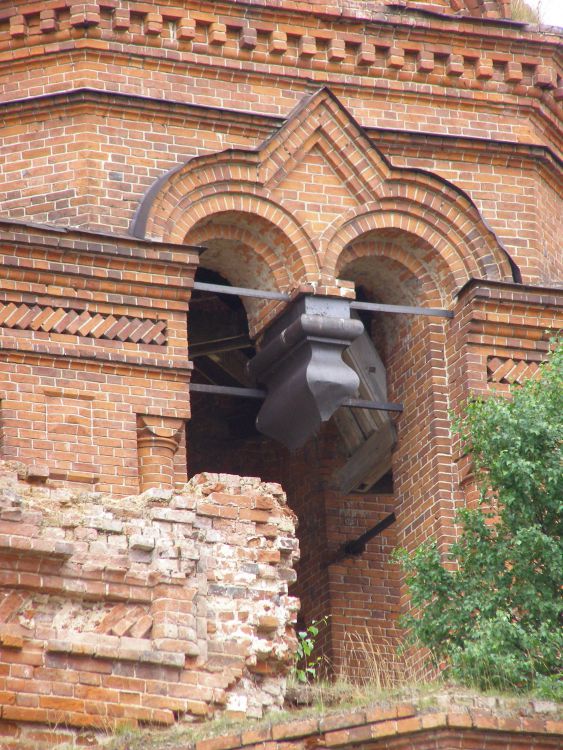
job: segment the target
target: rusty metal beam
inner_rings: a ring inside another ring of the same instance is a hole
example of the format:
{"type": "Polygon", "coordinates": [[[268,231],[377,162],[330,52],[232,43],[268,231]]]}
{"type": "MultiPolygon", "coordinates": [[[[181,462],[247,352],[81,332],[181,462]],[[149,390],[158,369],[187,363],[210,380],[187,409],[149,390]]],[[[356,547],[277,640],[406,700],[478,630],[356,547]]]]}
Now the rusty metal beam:
{"type": "Polygon", "coordinates": [[[222,386],[209,384],[191,383],[190,386],[190,392],[196,392],[207,393],[226,396],[247,398],[264,400],[267,394],[265,390],[241,387],[222,386]]]}
{"type": "Polygon", "coordinates": [[[286,301],[290,301],[290,295],[285,293],[262,290],[224,285],[205,282],[195,281],[193,287],[194,290],[201,291],[205,291],[239,296],[286,301]]]}

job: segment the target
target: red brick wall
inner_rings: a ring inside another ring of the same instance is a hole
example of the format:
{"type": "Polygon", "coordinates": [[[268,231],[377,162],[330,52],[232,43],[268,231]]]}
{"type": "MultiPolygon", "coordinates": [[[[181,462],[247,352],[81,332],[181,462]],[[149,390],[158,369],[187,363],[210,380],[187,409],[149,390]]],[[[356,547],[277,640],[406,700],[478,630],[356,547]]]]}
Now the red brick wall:
{"type": "Polygon", "coordinates": [[[229,3],[200,11],[167,6],[162,18],[148,18],[146,7],[124,2],[115,10],[93,4],[89,18],[83,20],[80,9],[54,6],[53,19],[41,19],[35,6],[22,6],[21,15],[0,19],[0,48],[4,48],[4,101],[19,100],[5,111],[5,215],[126,231],[141,196],[166,170],[195,155],[237,146],[251,148],[268,135],[303,97],[323,84],[329,85],[363,126],[465,137],[456,142],[455,157],[466,165],[455,171],[435,152],[422,166],[445,176],[470,193],[502,240],[514,251],[529,282],[556,280],[542,269],[557,253],[556,234],[539,238],[546,223],[531,216],[547,204],[540,196],[547,178],[536,173],[545,158],[537,147],[560,147],[558,70],[554,60],[557,36],[489,21],[489,33],[482,34],[482,23],[435,17],[413,35],[407,17],[389,16],[389,23],[360,22],[345,10],[339,22],[310,13],[309,6],[278,12],[279,32],[270,12],[255,5],[244,19],[229,3]],[[528,160],[517,174],[497,155],[486,172],[481,168],[490,158],[473,158],[477,139],[494,139],[507,147],[520,142],[528,160]],[[70,103],[52,95],[85,87],[107,91],[104,101],[75,95],[70,103]],[[529,207],[516,227],[507,215],[524,201],[529,207]]]}
{"type": "Polygon", "coordinates": [[[557,286],[562,276],[562,253],[549,251],[559,247],[555,236],[563,230],[561,212],[558,208],[561,200],[557,176],[558,170],[546,151],[534,166],[527,156],[518,149],[512,150],[500,142],[478,145],[464,143],[458,139],[437,138],[434,144],[431,138],[413,137],[410,142],[404,137],[397,143],[392,143],[387,132],[382,137],[382,148],[397,166],[415,166],[432,171],[457,185],[470,195],[487,221],[518,264],[525,282],[557,286]]]}
{"type": "MultiPolygon", "coordinates": [[[[186,479],[182,422],[190,417],[186,315],[196,257],[182,245],[187,241],[209,247],[201,262],[234,284],[352,297],[354,283],[377,302],[430,305],[455,310],[454,321],[375,316],[372,334],[387,366],[389,397],[406,406],[397,423],[399,443],[393,459],[394,496],[339,497],[330,480],[343,455],[330,426],[295,456],[261,440],[222,443],[225,423],[200,417],[205,407],[224,419],[238,419],[212,399],[201,397],[198,424],[188,425],[187,455],[189,468],[231,471],[282,482],[300,521],[302,552],[297,585],[306,621],[333,613],[322,646],[336,667],[344,662],[346,632],[352,627],[396,641],[396,611],[409,605],[388,556],[396,541],[411,548],[433,534],[444,547],[456,534],[452,519],[457,504],[474,496],[450,432],[449,411],[458,409],[468,394],[523,377],[546,354],[547,329],[560,327],[560,300],[548,289],[561,279],[561,74],[556,33],[494,19],[504,11],[498,3],[438,3],[435,14],[377,9],[357,2],[280,4],[266,3],[163,3],[158,8],[132,2],[82,4],[55,2],[47,8],[23,4],[0,11],[0,97],[4,103],[1,126],[0,214],[23,224],[5,228],[0,300],[1,343],[7,353],[0,375],[2,454],[35,463],[35,476],[74,481],[124,496],[157,482],[160,464],[165,484],[186,479]],[[326,566],[345,538],[359,534],[393,509],[398,522],[359,559],[326,566]],[[77,336],[67,316],[73,313],[126,317],[109,337],[77,336]],[[167,340],[120,340],[126,326],[150,319],[165,327],[167,340]],[[507,252],[519,267],[525,287],[519,289],[507,252]]],[[[250,332],[255,339],[284,305],[247,303],[250,332]]]]}
{"type": "MultiPolygon", "coordinates": [[[[179,114],[174,123],[163,108],[158,113],[158,123],[150,113],[124,111],[119,105],[102,107],[91,104],[89,114],[72,115],[73,104],[53,123],[35,104],[32,122],[7,123],[2,149],[3,155],[1,196],[4,215],[76,226],[107,227],[122,233],[127,231],[142,196],[161,174],[192,157],[230,147],[252,148],[270,133],[275,122],[266,127],[263,122],[246,129],[241,125],[234,134],[230,123],[220,119],[214,124],[194,126],[193,117],[179,114]]],[[[381,146],[397,166],[422,167],[442,176],[466,191],[473,198],[483,215],[519,264],[525,279],[531,283],[555,282],[560,272],[557,238],[560,227],[560,212],[554,210],[560,199],[560,180],[537,169],[543,165],[541,158],[490,157],[485,147],[475,154],[475,145],[461,139],[446,154],[443,147],[426,146],[424,156],[418,157],[411,147],[402,151],[382,140],[381,146]]],[[[322,209],[323,223],[332,218],[337,205],[345,206],[352,197],[326,185],[325,200],[332,202],[332,215],[322,209]]],[[[288,195],[284,200],[300,220],[307,220],[306,209],[298,208],[299,200],[288,195]]],[[[420,129],[420,122],[403,122],[392,125],[410,130],[420,129]]],[[[479,131],[479,138],[502,138],[498,131],[479,131]]],[[[380,124],[370,113],[360,120],[371,127],[380,124]]],[[[439,126],[442,132],[456,134],[458,129],[439,126]]],[[[371,130],[372,138],[379,144],[380,136],[377,130],[371,130]]],[[[381,125],[388,129],[392,124],[385,120],[381,125]]],[[[353,115],[359,114],[351,101],[353,115]]],[[[317,180],[324,173],[320,165],[317,180]]],[[[297,173],[291,180],[300,181],[297,173]]]]}
{"type": "MultiPolygon", "coordinates": [[[[138,492],[141,484],[137,444],[137,415],[149,415],[178,429],[189,416],[186,312],[196,255],[163,247],[169,261],[163,260],[154,246],[85,233],[38,232],[37,228],[6,224],[1,226],[2,286],[0,293],[0,339],[5,354],[0,367],[0,414],[2,425],[2,456],[48,469],[52,480],[78,482],[97,490],[125,495],[138,492]]],[[[185,444],[181,430],[174,446],[174,470],[178,481],[186,478],[185,444]]]]}

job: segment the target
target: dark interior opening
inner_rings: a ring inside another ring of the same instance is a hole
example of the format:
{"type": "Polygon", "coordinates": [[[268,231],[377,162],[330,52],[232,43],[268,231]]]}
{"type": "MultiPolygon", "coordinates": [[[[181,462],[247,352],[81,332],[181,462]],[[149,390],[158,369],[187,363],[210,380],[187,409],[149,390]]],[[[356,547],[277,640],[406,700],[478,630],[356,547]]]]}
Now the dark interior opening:
{"type": "MultiPolygon", "coordinates": [[[[301,558],[296,567],[297,582],[290,587],[290,593],[301,599],[300,628],[330,613],[328,624],[319,635],[318,644],[327,661],[337,669],[343,663],[348,625],[384,620],[387,615],[380,608],[378,593],[387,577],[386,562],[392,543],[391,532],[369,543],[367,554],[330,565],[339,549],[349,540],[359,536],[393,510],[393,477],[389,470],[372,486],[344,492],[335,484],[335,471],[347,463],[349,456],[336,420],[331,418],[300,450],[292,451],[257,431],[254,423],[262,401],[207,393],[191,392],[192,415],[187,427],[188,471],[190,476],[204,471],[260,477],[263,481],[280,483],[287,494],[288,504],[297,516],[301,558]]],[[[246,364],[256,351],[249,337],[246,310],[238,296],[194,291],[190,307],[189,329],[190,357],[194,363],[193,382],[229,386],[256,387],[247,374],[246,364]]],[[[230,285],[219,273],[201,268],[195,278],[199,281],[230,285]]],[[[365,317],[366,330],[370,330],[370,319],[365,317]]]]}
{"type": "MultiPolygon", "coordinates": [[[[194,290],[192,295],[189,318],[190,336],[190,358],[194,365],[192,382],[217,385],[242,387],[253,385],[246,371],[246,364],[256,351],[249,337],[246,312],[239,296],[194,290]]],[[[219,396],[211,394],[193,392],[191,396],[192,417],[188,425],[188,474],[192,475],[204,471],[244,474],[248,473],[248,462],[245,449],[248,445],[265,439],[255,429],[255,421],[260,405],[257,400],[219,396]]],[[[201,268],[197,273],[196,280],[229,286],[229,282],[216,272],[201,268]]]]}

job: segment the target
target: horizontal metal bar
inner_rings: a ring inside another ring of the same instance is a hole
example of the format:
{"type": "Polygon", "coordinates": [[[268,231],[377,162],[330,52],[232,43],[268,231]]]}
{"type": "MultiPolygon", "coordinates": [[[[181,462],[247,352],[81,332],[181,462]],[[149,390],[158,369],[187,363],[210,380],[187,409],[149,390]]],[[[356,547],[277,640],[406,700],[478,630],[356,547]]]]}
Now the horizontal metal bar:
{"type": "MultiPolygon", "coordinates": [[[[265,390],[250,388],[223,386],[208,384],[193,383],[189,386],[191,391],[221,395],[257,399],[264,399],[267,394],[265,390]]],[[[395,403],[384,403],[355,399],[348,399],[343,404],[345,407],[399,412],[403,412],[403,405],[395,403]]]]}
{"type": "Polygon", "coordinates": [[[385,312],[399,314],[410,314],[431,316],[435,317],[450,318],[454,318],[454,312],[439,308],[430,308],[411,306],[395,305],[376,303],[352,301],[349,308],[353,309],[377,312],[385,312]]]}
{"type": "Polygon", "coordinates": [[[378,410],[394,412],[403,412],[403,404],[399,403],[381,402],[376,402],[367,400],[353,399],[348,399],[341,405],[348,408],[356,408],[372,410],[378,410]]]}
{"type": "Polygon", "coordinates": [[[384,531],[396,521],[395,513],[392,512],[381,521],[369,530],[356,539],[345,543],[342,550],[344,556],[358,555],[363,553],[365,551],[367,543],[376,536],[384,531]]]}
{"type": "Polygon", "coordinates": [[[194,359],[198,357],[211,355],[229,351],[234,351],[254,346],[246,333],[238,336],[234,336],[194,343],[190,345],[190,358],[194,359]]]}
{"type": "MultiPolygon", "coordinates": [[[[422,315],[447,318],[453,318],[455,314],[451,311],[439,308],[430,308],[365,302],[351,301],[349,308],[354,309],[378,312],[386,312],[398,314],[409,314],[422,315]]],[[[238,296],[286,301],[290,301],[291,297],[285,293],[224,285],[195,281],[193,288],[199,291],[207,291],[238,296]]]]}
{"type": "Polygon", "coordinates": [[[249,388],[222,386],[207,384],[192,383],[190,386],[190,391],[215,394],[229,396],[258,399],[264,399],[266,396],[266,392],[262,390],[249,388]]]}
{"type": "Polygon", "coordinates": [[[249,297],[267,299],[286,301],[290,301],[290,296],[284,293],[246,288],[195,281],[193,287],[197,291],[208,291],[245,297],[249,297]]]}

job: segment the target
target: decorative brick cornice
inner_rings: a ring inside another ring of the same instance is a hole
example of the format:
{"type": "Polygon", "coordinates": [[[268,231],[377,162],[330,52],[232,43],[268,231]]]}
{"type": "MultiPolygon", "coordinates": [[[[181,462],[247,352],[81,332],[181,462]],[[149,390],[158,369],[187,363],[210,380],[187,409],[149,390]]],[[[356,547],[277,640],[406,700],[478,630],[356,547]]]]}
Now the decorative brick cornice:
{"type": "MultiPolygon", "coordinates": [[[[42,246],[68,250],[73,249],[79,252],[129,258],[137,261],[144,259],[154,261],[163,260],[168,264],[197,264],[200,247],[140,239],[129,236],[55,225],[39,224],[33,222],[13,220],[0,216],[0,243],[8,242],[19,245],[42,246]]],[[[191,280],[187,279],[185,283],[189,288],[191,280]]]]}
{"type": "Polygon", "coordinates": [[[267,113],[222,107],[170,99],[157,99],[146,96],[87,87],[82,87],[36,96],[14,99],[3,103],[0,121],[7,123],[29,118],[35,121],[38,117],[51,116],[55,110],[66,113],[88,113],[111,110],[137,118],[149,117],[180,125],[208,123],[212,126],[220,124],[223,131],[228,132],[256,133],[265,137],[282,124],[285,118],[267,113]]]}
{"type": "MultiPolygon", "coordinates": [[[[10,32],[14,39],[31,33],[47,35],[59,29],[60,15],[67,15],[70,26],[76,29],[91,29],[99,25],[107,13],[111,14],[113,29],[120,31],[129,30],[136,20],[145,21],[149,36],[160,36],[166,21],[179,24],[180,38],[192,40],[194,24],[215,25],[212,29],[211,41],[219,45],[226,43],[224,34],[237,16],[262,19],[264,23],[275,17],[284,21],[299,19],[301,28],[304,22],[329,23],[337,20],[341,24],[365,25],[384,24],[396,26],[412,26],[412,20],[432,31],[461,30],[467,35],[521,39],[523,43],[544,39],[547,34],[555,35],[561,29],[551,26],[539,26],[499,16],[486,18],[475,10],[487,2],[498,3],[506,0],[468,0],[474,12],[468,11],[466,0],[451,0],[451,10],[444,6],[440,8],[419,0],[388,0],[373,2],[341,0],[331,3],[321,0],[289,3],[285,0],[246,0],[242,3],[225,0],[218,2],[188,2],[180,4],[174,0],[162,2],[155,7],[145,2],[117,0],[95,0],[87,5],[79,0],[51,0],[48,10],[31,1],[15,7],[10,1],[0,3],[0,21],[11,20],[10,32]]],[[[254,37],[245,29],[245,45],[250,47],[254,37]]],[[[295,27],[289,32],[299,38],[306,33],[295,27]]]]}
{"type": "MultiPolygon", "coordinates": [[[[265,138],[282,125],[286,118],[262,112],[220,107],[168,99],[156,99],[145,96],[86,87],[12,100],[3,104],[0,120],[8,124],[52,116],[56,110],[66,114],[85,114],[91,116],[100,112],[110,112],[134,119],[149,117],[164,123],[186,126],[193,123],[199,126],[204,121],[226,133],[240,133],[265,138]]],[[[508,164],[517,166],[531,162],[541,170],[556,191],[563,190],[563,161],[553,149],[541,143],[527,143],[498,139],[392,128],[372,127],[368,125],[364,129],[384,152],[435,156],[450,148],[457,154],[478,154],[480,163],[495,162],[502,156],[508,164]]],[[[200,248],[191,248],[195,253],[200,248]]]]}
{"type": "Polygon", "coordinates": [[[534,305],[543,308],[563,308],[563,289],[555,287],[545,287],[538,285],[516,284],[509,282],[472,278],[460,289],[457,295],[460,300],[467,302],[473,299],[497,300],[517,304],[534,305]]]}
{"type": "Polygon", "coordinates": [[[475,20],[467,17],[420,17],[410,8],[381,9],[372,17],[367,13],[339,14],[337,24],[328,7],[323,9],[322,20],[312,8],[303,14],[296,4],[275,8],[259,6],[241,8],[233,4],[209,3],[192,7],[165,5],[153,8],[145,3],[102,1],[87,4],[74,2],[69,5],[60,1],[49,7],[49,18],[36,4],[6,9],[0,17],[9,30],[4,44],[0,44],[5,62],[19,60],[25,44],[26,58],[65,51],[71,48],[91,49],[97,52],[123,50],[149,57],[161,57],[170,62],[200,60],[205,63],[238,60],[237,67],[252,70],[263,63],[282,72],[284,66],[377,78],[388,78],[468,89],[543,96],[550,90],[558,100],[563,96],[563,88],[553,60],[557,52],[557,34],[499,21],[488,28],[473,28],[475,20]]]}
{"type": "MultiPolygon", "coordinates": [[[[305,94],[325,82],[340,96],[387,100],[390,96],[406,105],[426,102],[433,106],[444,106],[468,112],[487,112],[504,117],[508,103],[514,107],[514,118],[527,118],[538,132],[544,134],[547,142],[558,145],[561,137],[559,124],[562,114],[560,103],[556,100],[563,88],[552,91],[534,88],[530,75],[516,86],[497,81],[496,72],[493,80],[479,79],[476,86],[462,78],[438,75],[446,63],[435,68],[431,76],[415,74],[408,64],[401,70],[391,69],[391,77],[378,67],[358,67],[328,65],[315,58],[309,66],[297,65],[293,58],[248,62],[234,55],[232,59],[195,54],[190,51],[168,54],[159,49],[109,44],[95,39],[86,38],[64,45],[47,45],[47,50],[23,57],[12,53],[2,63],[2,52],[0,58],[6,77],[35,74],[46,65],[71,65],[72,71],[65,83],[54,83],[49,89],[66,88],[74,82],[80,87],[90,79],[92,55],[103,64],[124,68],[130,66],[134,60],[146,70],[179,77],[179,81],[208,74],[212,80],[243,84],[268,81],[275,87],[282,77],[285,87],[305,94]]],[[[128,94],[143,94],[143,84],[133,76],[127,87],[109,79],[106,83],[109,89],[122,90],[128,94]]],[[[163,90],[163,97],[176,96],[177,90],[163,90]]],[[[509,51],[504,57],[512,58],[515,54],[509,51]]],[[[277,103],[272,109],[279,111],[277,103]]],[[[235,123],[234,130],[241,127],[235,123]]]]}

